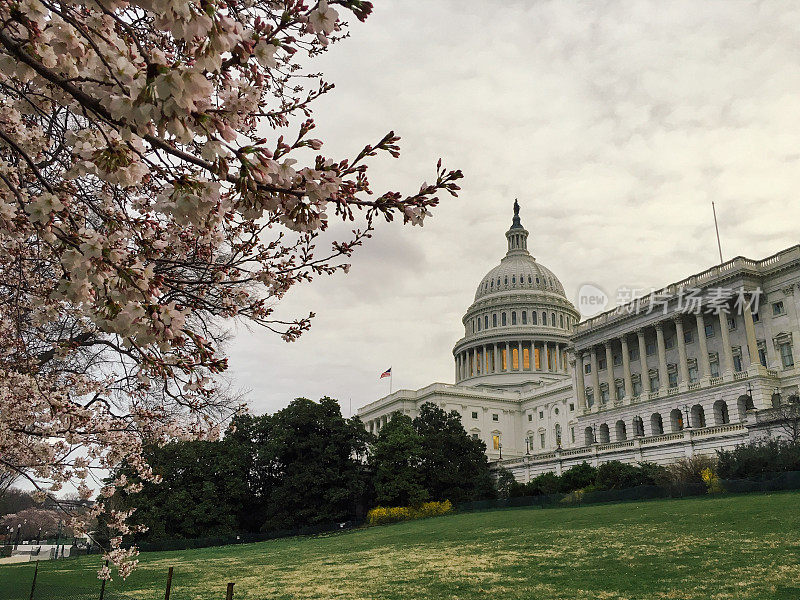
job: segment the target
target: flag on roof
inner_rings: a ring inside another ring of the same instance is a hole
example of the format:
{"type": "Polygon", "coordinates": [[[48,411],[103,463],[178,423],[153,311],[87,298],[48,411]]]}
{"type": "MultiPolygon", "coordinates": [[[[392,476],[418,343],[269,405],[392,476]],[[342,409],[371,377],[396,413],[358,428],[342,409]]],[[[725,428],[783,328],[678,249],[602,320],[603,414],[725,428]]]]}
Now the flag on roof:
{"type": "Polygon", "coordinates": [[[391,375],[391,366],[390,368],[383,372],[380,376],[380,378],[390,377],[391,375]]]}

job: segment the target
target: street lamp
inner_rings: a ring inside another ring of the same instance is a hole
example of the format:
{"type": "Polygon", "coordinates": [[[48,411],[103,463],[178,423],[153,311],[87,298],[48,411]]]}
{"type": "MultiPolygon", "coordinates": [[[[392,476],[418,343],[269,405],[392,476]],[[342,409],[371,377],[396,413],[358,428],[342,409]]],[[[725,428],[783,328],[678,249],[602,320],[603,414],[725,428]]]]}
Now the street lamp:
{"type": "Polygon", "coordinates": [[[498,443],[499,455],[499,459],[502,460],[502,443],[498,443]]]}
{"type": "Polygon", "coordinates": [[[530,442],[529,438],[526,437],[526,455],[529,455],[530,453],[530,442]]]}
{"type": "Polygon", "coordinates": [[[596,444],[598,443],[597,436],[597,427],[596,423],[593,423],[592,426],[593,443],[596,444]]]}
{"type": "Polygon", "coordinates": [[[14,548],[16,550],[19,544],[20,540],[21,531],[22,523],[18,523],[14,548]]]}
{"type": "Polygon", "coordinates": [[[684,412],[686,416],[685,428],[691,428],[690,415],[689,408],[687,404],[684,404],[684,412]]]}

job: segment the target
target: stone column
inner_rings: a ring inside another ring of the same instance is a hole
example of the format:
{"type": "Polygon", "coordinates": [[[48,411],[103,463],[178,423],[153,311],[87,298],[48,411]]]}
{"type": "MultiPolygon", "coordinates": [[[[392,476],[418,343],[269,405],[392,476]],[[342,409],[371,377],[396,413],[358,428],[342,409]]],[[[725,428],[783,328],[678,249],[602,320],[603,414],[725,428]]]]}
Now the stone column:
{"type": "Polygon", "coordinates": [[[756,339],[752,312],[749,305],[744,305],[742,307],[747,343],[748,352],[750,358],[748,363],[752,366],[760,366],[760,362],[758,352],[757,340],[756,339]]]}
{"type": "Polygon", "coordinates": [[[699,359],[701,374],[701,380],[707,381],[710,376],[710,366],[704,317],[702,313],[695,314],[698,333],[698,338],[700,350],[700,355],[699,359]]]}
{"type": "Polygon", "coordinates": [[[482,348],[483,358],[483,374],[488,374],[489,372],[489,366],[488,351],[487,346],[483,345],[485,346],[480,347],[482,348]]]}
{"type": "Polygon", "coordinates": [[[506,365],[505,372],[510,372],[512,364],[511,360],[510,349],[510,343],[506,341],[506,365]]]}
{"type": "Polygon", "coordinates": [[[666,352],[664,340],[663,323],[661,321],[655,325],[657,338],[657,347],[659,366],[659,379],[660,389],[665,393],[669,386],[666,357],[666,352]]]}
{"type": "Polygon", "coordinates": [[[549,359],[549,342],[543,342],[542,347],[542,370],[546,372],[550,372],[549,359]]]}
{"type": "Polygon", "coordinates": [[[647,363],[646,343],[643,329],[639,329],[637,332],[639,351],[640,371],[641,371],[640,377],[644,395],[648,395],[651,391],[649,375],[649,369],[647,363]]]}
{"type": "Polygon", "coordinates": [[[680,375],[679,387],[683,390],[687,389],[689,382],[689,377],[683,324],[682,317],[679,315],[674,317],[674,321],[676,328],[676,335],[678,347],[679,361],[679,377],[680,375]]]}
{"type": "Polygon", "coordinates": [[[585,381],[584,380],[583,355],[583,351],[575,351],[575,365],[574,372],[576,379],[576,388],[578,407],[586,408],[585,381]]]}
{"type": "Polygon", "coordinates": [[[721,311],[718,314],[721,332],[724,367],[722,373],[723,377],[732,378],[733,368],[733,358],[727,319],[729,315],[725,312],[721,311]]]}
{"type": "Polygon", "coordinates": [[[523,346],[522,341],[518,342],[518,370],[520,371],[524,371],[523,354],[523,346]]]}
{"type": "Polygon", "coordinates": [[[613,361],[613,355],[611,347],[611,340],[604,341],[607,370],[607,382],[609,393],[609,403],[613,402],[616,398],[616,391],[613,361]]]}
{"type": "Polygon", "coordinates": [[[498,353],[499,355],[497,344],[495,343],[496,344],[492,344],[494,360],[493,358],[493,365],[494,367],[493,372],[496,373],[500,371],[501,369],[498,360],[499,358],[498,353]]]}
{"type": "Polygon", "coordinates": [[[595,406],[599,406],[601,400],[600,385],[598,371],[598,366],[596,346],[592,346],[591,350],[590,359],[592,378],[593,391],[595,406]]]}
{"type": "Polygon", "coordinates": [[[627,335],[623,334],[620,338],[621,343],[622,361],[625,390],[626,397],[629,399],[633,396],[633,387],[630,366],[629,347],[628,349],[627,335]]]}

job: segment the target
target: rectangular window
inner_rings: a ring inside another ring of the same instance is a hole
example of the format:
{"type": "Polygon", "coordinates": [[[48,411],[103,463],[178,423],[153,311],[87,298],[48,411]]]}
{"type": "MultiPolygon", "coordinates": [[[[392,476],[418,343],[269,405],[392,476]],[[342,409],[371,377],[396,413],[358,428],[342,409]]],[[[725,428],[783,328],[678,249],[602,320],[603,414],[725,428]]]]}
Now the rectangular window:
{"type": "Polygon", "coordinates": [[[753,313],[752,314],[753,322],[756,323],[760,321],[760,316],[759,312],[755,312],[753,313]]]}
{"type": "Polygon", "coordinates": [[[735,330],[736,328],[736,321],[735,317],[729,317],[728,320],[728,324],[729,330],[735,330]]]}
{"type": "Polygon", "coordinates": [[[528,421],[532,423],[533,415],[529,413],[528,416],[528,421]]]}
{"type": "Polygon", "coordinates": [[[685,330],[684,333],[684,343],[689,344],[693,342],[693,332],[690,330],[685,330]]]}
{"type": "Polygon", "coordinates": [[[631,346],[629,350],[629,356],[630,360],[638,360],[639,356],[639,350],[638,346],[631,346]]]}
{"type": "Polygon", "coordinates": [[[696,365],[690,365],[688,370],[690,382],[693,382],[697,381],[698,377],[698,369],[696,365]]]}
{"type": "Polygon", "coordinates": [[[605,404],[608,402],[609,398],[609,393],[608,389],[601,389],[601,403],[605,404]]]}
{"type": "Polygon", "coordinates": [[[507,322],[506,321],[506,313],[502,313],[501,316],[501,322],[502,326],[506,326],[507,322]]]}
{"type": "Polygon", "coordinates": [[[518,347],[517,349],[516,347],[512,349],[512,369],[515,370],[519,370],[519,356],[518,347]]]}
{"type": "Polygon", "coordinates": [[[586,399],[587,407],[591,408],[594,404],[594,402],[593,393],[589,390],[585,390],[585,395],[586,399]]]}
{"type": "Polygon", "coordinates": [[[527,311],[522,311],[521,314],[522,322],[523,326],[525,324],[527,324],[527,311]]]}
{"type": "Polygon", "coordinates": [[[493,435],[492,437],[493,449],[495,450],[499,450],[500,446],[500,435],[493,435]]]}
{"type": "Polygon", "coordinates": [[[602,359],[598,359],[598,370],[605,370],[606,368],[606,359],[604,358],[600,358],[602,359]]]}
{"type": "Polygon", "coordinates": [[[618,400],[622,400],[625,396],[625,391],[624,384],[622,383],[617,383],[616,386],[616,397],[618,400]]]}
{"type": "Polygon", "coordinates": [[[658,391],[660,386],[660,382],[659,378],[658,371],[650,372],[650,385],[651,391],[658,391]]]}
{"type": "Polygon", "coordinates": [[[574,403],[570,403],[569,406],[570,413],[571,412],[575,411],[574,410],[574,403]]]}
{"type": "Polygon", "coordinates": [[[503,371],[507,370],[507,353],[505,348],[501,349],[501,361],[503,371]]]}
{"type": "Polygon", "coordinates": [[[478,419],[478,412],[474,411],[470,414],[472,414],[472,419],[478,419]]]}
{"type": "Polygon", "coordinates": [[[523,369],[528,370],[530,369],[530,352],[528,348],[526,347],[527,348],[523,348],[523,369]]]}
{"type": "Polygon", "coordinates": [[[675,372],[669,372],[668,375],[669,387],[676,387],[678,384],[678,374],[675,370],[675,372]]]}
{"type": "Polygon", "coordinates": [[[477,323],[477,331],[481,332],[481,320],[482,319],[478,318],[477,323]]]}
{"type": "Polygon", "coordinates": [[[734,369],[737,373],[742,371],[742,362],[741,355],[734,355],[733,358],[734,369]]]}
{"type": "Polygon", "coordinates": [[[783,301],[779,301],[772,304],[773,314],[773,316],[778,316],[784,314],[785,311],[783,301]]]}
{"type": "Polygon", "coordinates": [[[641,393],[642,389],[642,385],[641,380],[638,380],[633,382],[633,392],[635,396],[639,396],[641,393]]]}
{"type": "Polygon", "coordinates": [[[766,352],[764,348],[759,348],[758,351],[759,359],[762,366],[766,367],[767,365],[767,359],[766,352]]]}
{"type": "Polygon", "coordinates": [[[584,365],[584,370],[585,374],[590,374],[591,372],[591,364],[588,363],[584,365]]]}
{"type": "Polygon", "coordinates": [[[675,347],[675,338],[676,337],[670,336],[665,339],[665,349],[671,349],[675,347]]]}
{"type": "Polygon", "coordinates": [[[479,437],[478,433],[472,433],[472,438],[477,440],[479,437]]]}
{"type": "Polygon", "coordinates": [[[714,337],[714,327],[713,323],[707,323],[709,324],[705,324],[705,334],[707,338],[714,337]]]}
{"type": "Polygon", "coordinates": [[[613,358],[613,364],[616,366],[618,366],[622,364],[622,359],[621,355],[614,355],[613,358]]]}
{"type": "Polygon", "coordinates": [[[570,430],[571,438],[571,443],[575,444],[575,428],[573,427],[572,426],[570,430]]]}
{"type": "Polygon", "coordinates": [[[655,355],[656,351],[656,343],[651,341],[646,344],[646,354],[649,356],[655,355]]]}
{"type": "Polygon", "coordinates": [[[719,377],[719,364],[718,360],[715,360],[710,362],[710,368],[711,376],[714,377],[719,377]]]}
{"type": "Polygon", "coordinates": [[[495,413],[493,414],[492,415],[492,420],[495,422],[499,421],[499,414],[495,413]]]}
{"type": "Polygon", "coordinates": [[[779,345],[780,351],[782,364],[784,368],[789,368],[794,366],[794,363],[792,351],[792,345],[787,342],[779,345]]]}
{"type": "Polygon", "coordinates": [[[489,319],[488,315],[485,315],[484,318],[484,329],[488,329],[489,327],[489,319]]]}
{"type": "Polygon", "coordinates": [[[543,411],[540,410],[538,414],[539,414],[539,418],[542,419],[543,419],[543,411]]]}
{"type": "Polygon", "coordinates": [[[532,311],[531,314],[531,321],[533,325],[537,325],[537,313],[534,311],[532,311]]]}
{"type": "Polygon", "coordinates": [[[541,448],[545,448],[546,439],[545,438],[546,433],[541,433],[540,436],[540,440],[541,448]]]}
{"type": "Polygon", "coordinates": [[[514,311],[512,311],[511,316],[511,323],[512,325],[516,325],[517,323],[517,313],[514,311]]]}

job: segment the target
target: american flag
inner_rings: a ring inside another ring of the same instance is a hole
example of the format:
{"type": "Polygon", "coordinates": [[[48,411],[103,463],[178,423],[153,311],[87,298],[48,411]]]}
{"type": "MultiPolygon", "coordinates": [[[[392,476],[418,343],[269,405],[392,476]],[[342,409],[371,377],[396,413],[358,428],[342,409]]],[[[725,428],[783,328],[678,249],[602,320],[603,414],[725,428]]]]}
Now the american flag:
{"type": "Polygon", "coordinates": [[[391,366],[390,368],[383,372],[380,376],[380,378],[390,377],[391,375],[391,366]]]}

